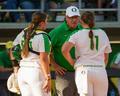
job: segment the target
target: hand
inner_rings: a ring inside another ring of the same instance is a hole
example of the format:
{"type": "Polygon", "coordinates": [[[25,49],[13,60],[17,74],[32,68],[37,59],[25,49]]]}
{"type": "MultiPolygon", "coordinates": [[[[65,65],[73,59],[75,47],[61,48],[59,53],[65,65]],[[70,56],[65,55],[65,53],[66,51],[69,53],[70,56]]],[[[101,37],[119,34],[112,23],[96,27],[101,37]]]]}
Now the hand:
{"type": "Polygon", "coordinates": [[[14,66],[16,67],[13,67],[14,74],[17,74],[18,72],[19,67],[18,66],[14,66]]]}
{"type": "Polygon", "coordinates": [[[2,67],[0,67],[0,72],[4,72],[5,69],[2,67]]]}
{"type": "Polygon", "coordinates": [[[0,67],[0,72],[11,72],[12,70],[12,68],[8,68],[0,67]]]}
{"type": "Polygon", "coordinates": [[[51,91],[51,81],[52,80],[48,79],[46,80],[45,81],[43,87],[44,91],[48,93],[49,92],[51,91]]]}
{"type": "Polygon", "coordinates": [[[52,66],[54,66],[56,74],[64,75],[65,73],[65,71],[68,71],[66,69],[58,65],[59,64],[55,64],[52,66]]]}

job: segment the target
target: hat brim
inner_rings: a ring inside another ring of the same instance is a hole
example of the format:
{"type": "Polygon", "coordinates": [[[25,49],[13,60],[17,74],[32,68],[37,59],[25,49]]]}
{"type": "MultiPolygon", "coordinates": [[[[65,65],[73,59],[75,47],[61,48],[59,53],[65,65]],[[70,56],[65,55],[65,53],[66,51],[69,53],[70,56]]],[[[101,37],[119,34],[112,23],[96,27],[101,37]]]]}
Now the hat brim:
{"type": "Polygon", "coordinates": [[[81,15],[79,14],[67,14],[68,17],[79,16],[81,15]]]}

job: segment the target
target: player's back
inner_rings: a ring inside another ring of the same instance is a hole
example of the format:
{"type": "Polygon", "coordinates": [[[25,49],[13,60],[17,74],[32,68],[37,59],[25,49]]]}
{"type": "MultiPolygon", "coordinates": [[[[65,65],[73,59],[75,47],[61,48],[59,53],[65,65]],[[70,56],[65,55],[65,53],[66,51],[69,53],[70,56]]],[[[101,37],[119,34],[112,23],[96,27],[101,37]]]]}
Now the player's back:
{"type": "Polygon", "coordinates": [[[89,35],[90,29],[84,29],[77,32],[78,33],[73,34],[71,38],[72,38],[71,40],[75,41],[76,49],[76,58],[80,58],[75,62],[77,63],[86,64],[90,63],[88,64],[92,63],[90,64],[104,64],[104,53],[107,53],[107,51],[111,50],[110,47],[108,38],[106,34],[103,30],[99,29],[95,29],[91,30],[93,31],[93,34],[94,48],[92,51],[91,46],[91,42],[92,44],[90,37],[89,39],[89,35]]]}

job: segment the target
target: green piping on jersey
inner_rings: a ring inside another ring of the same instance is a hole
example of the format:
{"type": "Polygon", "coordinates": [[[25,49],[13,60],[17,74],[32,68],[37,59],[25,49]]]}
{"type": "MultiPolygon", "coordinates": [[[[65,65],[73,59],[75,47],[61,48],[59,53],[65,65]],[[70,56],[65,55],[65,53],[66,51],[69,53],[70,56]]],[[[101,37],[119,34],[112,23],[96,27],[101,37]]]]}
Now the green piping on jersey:
{"type": "Polygon", "coordinates": [[[50,52],[50,44],[48,36],[44,35],[43,34],[44,42],[45,52],[50,52]]]}

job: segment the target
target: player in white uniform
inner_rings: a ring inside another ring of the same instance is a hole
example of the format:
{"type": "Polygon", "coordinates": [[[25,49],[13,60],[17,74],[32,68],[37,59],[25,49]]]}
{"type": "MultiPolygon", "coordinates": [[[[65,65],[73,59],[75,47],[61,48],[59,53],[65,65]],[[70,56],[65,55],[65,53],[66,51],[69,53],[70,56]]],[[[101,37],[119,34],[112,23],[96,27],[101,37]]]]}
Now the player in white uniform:
{"type": "Polygon", "coordinates": [[[18,82],[22,96],[50,96],[51,83],[50,78],[50,71],[49,64],[50,64],[49,60],[49,56],[51,43],[48,37],[44,31],[40,31],[46,29],[47,19],[48,16],[46,14],[38,12],[35,12],[32,17],[32,23],[18,35],[14,41],[14,46],[20,44],[20,46],[22,50],[22,60],[20,60],[20,68],[18,71],[18,82]],[[29,48],[34,51],[35,52],[30,51],[29,48]],[[32,33],[35,35],[31,35],[32,33]],[[43,33],[45,34],[40,34],[43,33]],[[34,33],[32,32],[36,32],[34,33]]]}
{"type": "Polygon", "coordinates": [[[69,37],[67,42],[63,45],[62,50],[63,53],[65,57],[71,65],[74,65],[75,71],[75,79],[78,91],[78,92],[80,95],[81,96],[107,96],[108,84],[107,74],[105,68],[105,64],[107,64],[108,58],[108,53],[112,52],[111,51],[111,49],[108,37],[107,36],[103,30],[93,28],[94,26],[94,15],[90,12],[86,12],[82,14],[81,19],[81,23],[83,27],[83,29],[73,34],[69,37]],[[70,51],[73,46],[75,46],[76,50],[76,60],[73,60],[69,53],[70,51]]]}

